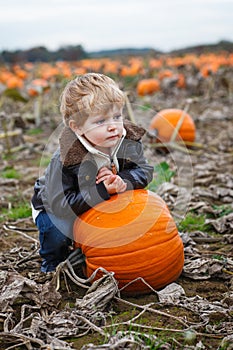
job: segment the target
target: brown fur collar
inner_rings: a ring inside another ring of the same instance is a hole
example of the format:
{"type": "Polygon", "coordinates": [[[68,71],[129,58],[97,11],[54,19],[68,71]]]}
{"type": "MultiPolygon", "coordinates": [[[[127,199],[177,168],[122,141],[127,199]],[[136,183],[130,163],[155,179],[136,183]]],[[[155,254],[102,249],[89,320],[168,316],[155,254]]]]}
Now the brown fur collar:
{"type": "MultiPolygon", "coordinates": [[[[77,138],[73,131],[69,127],[65,127],[63,130],[59,139],[60,147],[61,160],[64,166],[68,166],[72,165],[79,164],[87,153],[86,149],[77,138]]],[[[136,141],[140,140],[145,133],[145,129],[134,124],[127,120],[124,120],[124,127],[126,130],[126,138],[136,141]]]]}

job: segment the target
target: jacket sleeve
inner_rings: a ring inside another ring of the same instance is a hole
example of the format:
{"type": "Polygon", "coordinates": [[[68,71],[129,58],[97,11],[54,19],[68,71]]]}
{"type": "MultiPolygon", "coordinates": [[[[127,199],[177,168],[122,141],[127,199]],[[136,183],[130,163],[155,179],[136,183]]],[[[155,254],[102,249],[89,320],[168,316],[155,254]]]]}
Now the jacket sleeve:
{"type": "Polygon", "coordinates": [[[88,210],[97,204],[105,200],[108,200],[110,197],[103,183],[97,184],[95,182],[96,167],[90,162],[90,164],[85,163],[85,166],[76,165],[69,167],[59,166],[57,161],[52,161],[46,170],[45,175],[38,179],[35,184],[32,200],[33,207],[38,210],[46,210],[61,218],[68,218],[73,219],[77,216],[88,210]]]}
{"type": "Polygon", "coordinates": [[[141,141],[126,140],[125,146],[123,152],[121,155],[122,158],[119,159],[119,164],[121,164],[120,169],[118,175],[123,179],[124,179],[127,184],[127,189],[137,189],[144,188],[152,181],[153,177],[153,166],[149,165],[144,155],[143,148],[141,141]]]}
{"type": "Polygon", "coordinates": [[[62,182],[63,188],[64,198],[61,204],[61,209],[68,205],[77,216],[88,210],[97,204],[105,200],[108,200],[110,197],[103,183],[96,184],[95,179],[96,167],[90,161],[88,165],[86,162],[85,166],[73,166],[63,171],[63,175],[62,182]]]}

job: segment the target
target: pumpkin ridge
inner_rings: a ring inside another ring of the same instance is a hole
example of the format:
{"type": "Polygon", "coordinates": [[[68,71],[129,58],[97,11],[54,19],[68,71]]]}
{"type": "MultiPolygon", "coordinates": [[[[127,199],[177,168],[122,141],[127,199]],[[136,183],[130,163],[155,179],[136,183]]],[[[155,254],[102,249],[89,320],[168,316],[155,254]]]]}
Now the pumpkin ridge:
{"type": "MultiPolygon", "coordinates": [[[[145,281],[152,285],[153,281],[156,281],[156,287],[157,289],[158,280],[160,281],[160,285],[162,286],[172,282],[178,278],[182,272],[183,268],[183,261],[184,257],[185,256],[181,255],[170,264],[166,266],[167,267],[163,270],[158,271],[150,273],[151,270],[148,268],[147,272],[146,277],[142,277],[146,280],[145,281]],[[170,277],[168,280],[167,273],[169,273],[170,277]],[[172,269],[173,274],[171,275],[170,273],[172,269]],[[176,267],[176,269],[173,268],[176,267]]],[[[129,279],[124,278],[122,274],[122,278],[118,278],[120,283],[123,280],[125,285],[127,283],[138,277],[141,277],[140,272],[136,274],[135,275],[131,274],[129,279]]],[[[118,273],[115,273],[116,277],[118,277],[118,273]]]]}
{"type": "MultiPolygon", "coordinates": [[[[164,232],[169,223],[173,223],[171,219],[160,214],[158,219],[157,217],[154,223],[153,221],[150,226],[145,233],[141,234],[139,233],[141,225],[145,231],[146,223],[143,221],[138,221],[135,225],[135,222],[130,224],[134,224],[134,231],[132,232],[128,231],[128,235],[125,235],[125,232],[122,232],[123,229],[126,230],[126,228],[118,227],[114,229],[114,235],[111,236],[112,229],[103,229],[95,230],[91,236],[87,235],[83,239],[82,235],[77,235],[78,240],[82,242],[81,244],[86,252],[90,249],[98,247],[98,249],[109,249],[118,250],[119,246],[122,249],[130,243],[134,246],[140,242],[144,242],[148,247],[152,244],[158,244],[164,240],[165,234],[164,232]],[[111,237],[111,246],[104,246],[104,244],[108,244],[109,240],[109,237],[111,237]]],[[[167,238],[170,234],[170,239],[177,234],[177,228],[174,222],[174,226],[168,234],[167,232],[167,238]]]]}
{"type": "MultiPolygon", "coordinates": [[[[137,266],[140,266],[140,269],[143,269],[145,266],[153,265],[155,266],[161,264],[161,262],[164,258],[164,254],[159,253],[151,259],[149,265],[148,265],[148,261],[144,259],[146,251],[150,256],[155,250],[162,250],[163,252],[167,251],[167,242],[163,242],[163,244],[158,249],[154,247],[154,246],[150,248],[150,252],[148,249],[139,250],[136,255],[137,265],[135,262],[135,252],[123,253],[119,254],[120,260],[119,262],[116,258],[116,255],[108,255],[108,261],[104,267],[108,270],[110,265],[115,268],[118,267],[122,272],[126,270],[126,271],[137,270],[137,266]],[[127,261],[127,266],[124,265],[124,261],[127,261]],[[159,255],[161,255],[161,260],[159,256],[159,255]]],[[[172,260],[173,256],[177,254],[177,253],[183,245],[181,239],[177,240],[177,237],[175,237],[175,243],[173,239],[170,243],[173,248],[169,253],[169,260],[172,260]]],[[[87,260],[87,264],[91,266],[92,265],[94,269],[103,264],[102,262],[103,258],[102,256],[98,257],[89,257],[87,260]],[[95,264],[92,263],[93,259],[95,262],[95,264]]]]}
{"type": "MultiPolygon", "coordinates": [[[[170,271],[175,266],[176,268],[179,264],[179,269],[175,275],[172,275],[171,279],[173,280],[177,278],[181,273],[183,268],[183,264],[184,256],[182,252],[173,259],[164,269],[159,271],[154,269],[150,269],[150,266],[153,266],[153,264],[148,266],[145,270],[147,272],[146,277],[143,277],[149,284],[150,279],[151,280],[159,278],[163,280],[162,276],[166,280],[167,278],[166,273],[170,271]],[[152,271],[151,273],[149,272],[152,271]]],[[[130,278],[125,278],[125,276],[129,276],[129,273],[125,272],[125,274],[123,274],[121,269],[120,272],[121,274],[120,279],[118,275],[119,271],[113,271],[104,267],[106,270],[114,272],[116,277],[118,277],[119,282],[120,281],[125,280],[123,281],[129,282],[138,277],[142,277],[140,274],[144,275],[143,274],[144,270],[135,270],[135,273],[130,272],[130,278]]],[[[95,267],[92,268],[88,266],[92,271],[92,272],[97,268],[95,267]]]]}
{"type": "MultiPolygon", "coordinates": [[[[145,251],[148,249],[150,249],[152,244],[156,244],[158,246],[163,243],[164,243],[164,237],[160,233],[163,230],[158,231],[152,236],[153,233],[148,232],[134,241],[130,242],[131,246],[129,246],[129,244],[120,245],[115,247],[108,247],[98,248],[99,250],[100,251],[96,252],[97,255],[93,255],[92,257],[98,257],[101,251],[101,255],[105,256],[109,256],[109,252],[111,255],[111,253],[117,256],[130,253],[135,253],[135,250],[132,252],[132,248],[138,246],[138,244],[143,242],[144,244],[143,248],[137,249],[136,251],[145,251]],[[122,252],[126,247],[127,249],[124,253],[122,252]],[[151,238],[150,236],[148,240],[148,237],[151,233],[151,238]]],[[[170,237],[166,241],[168,244],[172,240],[177,238],[177,229],[175,228],[165,237],[170,237]]],[[[95,252],[95,248],[96,247],[84,245],[83,243],[82,248],[84,254],[88,253],[92,253],[92,249],[95,252]]]]}

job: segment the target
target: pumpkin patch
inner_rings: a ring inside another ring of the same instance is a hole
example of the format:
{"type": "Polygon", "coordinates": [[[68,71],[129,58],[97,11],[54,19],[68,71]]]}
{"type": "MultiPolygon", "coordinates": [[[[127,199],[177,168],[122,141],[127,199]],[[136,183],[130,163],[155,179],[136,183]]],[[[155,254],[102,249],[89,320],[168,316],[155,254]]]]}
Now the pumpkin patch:
{"type": "Polygon", "coordinates": [[[1,328],[0,349],[13,348],[77,348],[133,348],[154,349],[158,348],[175,349],[197,348],[230,350],[232,339],[232,239],[233,167],[232,159],[233,143],[232,102],[233,44],[228,42],[229,51],[222,51],[224,43],[210,55],[207,47],[198,47],[192,52],[189,48],[183,52],[160,54],[153,51],[133,60],[133,55],[118,54],[94,58],[77,59],[65,50],[65,62],[60,51],[59,59],[47,61],[51,56],[49,51],[38,49],[2,53],[0,68],[1,113],[0,122],[0,145],[2,161],[0,169],[1,191],[1,285],[0,289],[1,309],[1,328]],[[154,178],[147,188],[161,196],[165,200],[166,206],[159,198],[141,190],[113,197],[102,206],[93,208],[75,227],[76,247],[82,247],[86,257],[77,249],[54,273],[39,273],[41,261],[38,252],[38,233],[31,216],[30,196],[34,179],[43,172],[57,146],[62,125],[58,105],[61,89],[71,77],[93,71],[110,75],[126,93],[128,106],[123,113],[124,118],[128,118],[147,129],[155,112],[168,108],[182,108],[192,116],[196,126],[196,142],[184,142],[155,143],[156,132],[146,133],[143,141],[149,163],[154,166],[154,178]],[[140,97],[136,90],[138,82],[145,78],[156,78],[160,85],[160,91],[140,97]],[[86,277],[98,266],[104,266],[114,272],[102,276],[102,271],[97,277],[101,277],[90,286],[90,280],[84,279],[80,266],[82,259],[86,258],[86,277]],[[182,269],[181,277],[158,292],[149,292],[144,283],[139,281],[140,275],[155,288],[175,278],[182,269]],[[176,234],[173,219],[168,219],[167,205],[174,217],[185,246],[185,258],[183,270],[182,246],[176,234]],[[125,287],[129,280],[132,284],[119,293],[114,276],[118,278],[119,287],[125,287]],[[171,233],[165,233],[166,219],[170,224],[171,233]],[[128,297],[122,293],[137,294],[136,298],[128,297]],[[37,60],[31,62],[24,61],[29,56],[37,60]],[[45,87],[42,82],[34,79],[45,79],[45,87]],[[105,231],[99,231],[103,223],[105,231]]]}
{"type": "MultiPolygon", "coordinates": [[[[113,271],[116,279],[119,283],[119,288],[123,287],[137,278],[141,278],[153,288],[158,289],[176,280],[182,271],[184,261],[183,244],[179,235],[174,221],[165,203],[159,196],[152,192],[145,190],[133,190],[112,196],[110,200],[103,202],[81,215],[74,223],[74,236],[76,248],[80,247],[86,258],[86,267],[85,272],[88,277],[99,267],[102,267],[109,271],[113,271]]],[[[124,292],[135,294],[148,293],[150,290],[140,279],[125,287],[124,292]]]]}

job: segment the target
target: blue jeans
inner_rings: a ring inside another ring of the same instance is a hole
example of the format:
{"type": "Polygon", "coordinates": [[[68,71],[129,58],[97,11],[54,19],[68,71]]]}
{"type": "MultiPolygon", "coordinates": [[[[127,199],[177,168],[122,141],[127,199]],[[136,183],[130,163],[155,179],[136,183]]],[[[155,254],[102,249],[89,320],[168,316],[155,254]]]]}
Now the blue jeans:
{"type": "Polygon", "coordinates": [[[49,215],[43,210],[36,219],[36,224],[39,230],[40,249],[39,253],[42,258],[41,271],[46,272],[54,271],[59,263],[65,260],[72,251],[71,248],[72,244],[72,240],[62,233],[54,224],[51,220],[49,215]]]}

